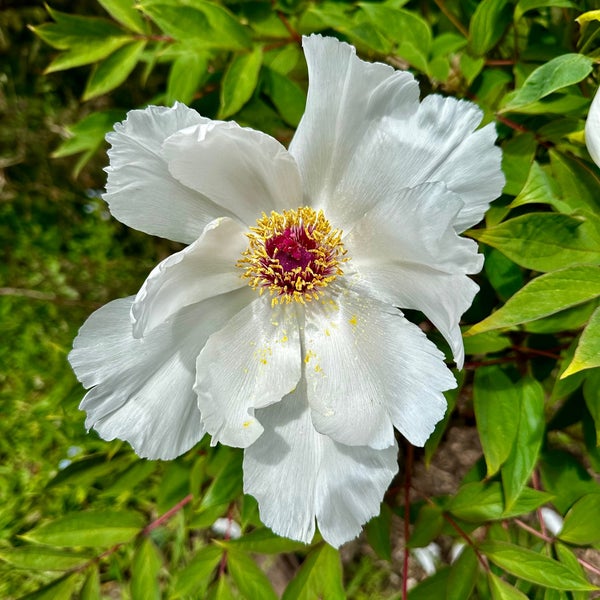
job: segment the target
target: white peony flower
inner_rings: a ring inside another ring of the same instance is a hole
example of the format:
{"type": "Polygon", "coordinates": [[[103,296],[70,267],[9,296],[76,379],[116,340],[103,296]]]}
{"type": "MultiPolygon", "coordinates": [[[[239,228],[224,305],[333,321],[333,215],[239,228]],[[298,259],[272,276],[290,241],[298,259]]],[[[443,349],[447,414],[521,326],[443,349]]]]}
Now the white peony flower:
{"type": "Polygon", "coordinates": [[[447,408],[442,392],[456,386],[442,353],[397,307],[422,311],[447,339],[459,368],[464,360],[459,320],[479,288],[466,275],[479,272],[483,261],[474,242],[458,235],[479,221],[504,184],[493,124],[476,131],[483,113],[471,103],[432,95],[419,104],[419,87],[411,74],[357,59],[354,48],[331,38],[312,36],[303,40],[310,80],[306,111],[288,151],[269,135],[229,122],[213,121],[180,104],[131,111],[107,138],[111,144],[106,199],[114,216],[131,227],[190,245],[162,262],[149,275],[137,296],[113,301],[93,314],[81,329],[69,358],[76,374],[88,391],[80,407],[87,412],[86,426],[95,428],[104,439],[126,439],[141,457],[170,459],[188,450],[208,432],[213,441],[244,448],[244,490],[258,499],[262,521],[281,535],[310,543],[317,523],[323,538],[336,547],[353,538],[378,510],[385,491],[398,469],[394,427],[416,446],[424,444],[447,408]]]}
{"type": "Polygon", "coordinates": [[[600,92],[597,91],[589,110],[585,127],[585,140],[588,151],[594,162],[600,167],[600,92]]]}

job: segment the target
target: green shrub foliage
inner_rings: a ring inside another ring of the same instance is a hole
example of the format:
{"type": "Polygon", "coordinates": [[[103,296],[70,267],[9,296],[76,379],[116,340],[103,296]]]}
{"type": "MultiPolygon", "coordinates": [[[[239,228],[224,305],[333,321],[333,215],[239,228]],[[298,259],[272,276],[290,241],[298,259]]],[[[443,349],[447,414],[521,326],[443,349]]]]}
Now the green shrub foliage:
{"type": "Polygon", "coordinates": [[[307,1],[303,0],[85,0],[56,3],[9,8],[0,14],[0,42],[7,67],[0,93],[10,118],[0,134],[4,142],[0,233],[8,252],[0,268],[2,426],[0,498],[0,596],[13,598],[266,599],[402,598],[405,585],[419,583],[407,593],[410,599],[580,599],[597,597],[600,569],[600,180],[584,144],[584,123],[595,90],[600,42],[600,8],[594,0],[434,0],[307,1]],[[413,71],[423,90],[470,99],[484,109],[484,123],[496,122],[507,184],[479,227],[467,232],[487,255],[484,270],[477,278],[482,290],[463,320],[467,359],[458,390],[448,394],[449,411],[422,452],[404,447],[399,478],[361,538],[338,552],[316,538],[310,547],[278,537],[260,524],[255,501],[242,493],[240,451],[203,442],[171,463],[142,461],[124,444],[86,435],[77,405],[82,393],[65,360],[71,341],[87,314],[110,299],[135,293],[149,268],[177,245],[136,234],[111,220],[99,196],[104,182],[105,133],[132,108],[182,101],[210,118],[234,119],[288,143],[304,109],[308,79],[299,38],[314,31],[353,43],[362,57],[413,71]],[[442,549],[433,573],[419,571],[416,556],[433,541],[442,549]],[[451,483],[435,479],[442,458],[458,452],[461,471],[451,471],[451,483]],[[210,528],[221,517],[242,527],[236,540],[210,528]],[[562,530],[551,527],[548,507],[562,518],[562,530]],[[451,547],[463,546],[458,560],[450,561],[451,547]],[[458,430],[462,443],[449,443],[458,430]]]}

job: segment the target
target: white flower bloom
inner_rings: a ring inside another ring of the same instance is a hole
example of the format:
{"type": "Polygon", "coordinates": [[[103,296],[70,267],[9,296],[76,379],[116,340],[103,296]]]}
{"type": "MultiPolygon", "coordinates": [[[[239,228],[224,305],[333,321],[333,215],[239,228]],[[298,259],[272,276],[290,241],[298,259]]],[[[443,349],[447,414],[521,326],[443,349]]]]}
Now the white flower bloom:
{"type": "Polygon", "coordinates": [[[597,91],[589,110],[585,127],[585,139],[587,148],[590,155],[596,164],[600,167],[600,92],[597,91]]]}
{"type": "Polygon", "coordinates": [[[211,121],[181,104],[133,111],[111,132],[106,200],[114,217],[136,229],[190,244],[152,270],[137,296],[113,301],[92,315],[81,329],[69,358],[77,375],[88,391],[80,407],[87,412],[86,426],[95,428],[104,439],[126,439],[141,457],[170,459],[188,450],[208,432],[213,441],[244,448],[244,491],[257,497],[262,520],[278,534],[310,543],[317,523],[324,538],[335,547],[356,536],[368,519],[377,514],[385,491],[398,469],[394,427],[415,445],[423,445],[447,408],[442,392],[456,385],[442,354],[397,308],[420,309],[447,339],[459,368],[464,360],[459,318],[471,303],[478,287],[467,277],[483,267],[476,243],[458,235],[479,221],[504,184],[493,124],[477,130],[483,113],[470,103],[432,95],[420,103],[418,86],[411,74],[358,60],[351,45],[313,35],[303,40],[310,81],[306,111],[288,151],[270,136],[229,122],[211,121]]]}

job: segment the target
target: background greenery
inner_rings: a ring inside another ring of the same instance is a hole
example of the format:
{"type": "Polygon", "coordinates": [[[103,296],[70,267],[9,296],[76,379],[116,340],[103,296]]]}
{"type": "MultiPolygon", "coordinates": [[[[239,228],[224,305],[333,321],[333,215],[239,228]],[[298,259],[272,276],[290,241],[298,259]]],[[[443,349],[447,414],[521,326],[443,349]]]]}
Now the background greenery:
{"type": "Polygon", "coordinates": [[[565,0],[461,0],[358,2],[151,0],[55,0],[47,11],[39,2],[2,2],[0,16],[1,201],[0,324],[0,598],[277,598],[400,598],[410,582],[410,599],[450,598],[576,600],[598,596],[600,577],[600,312],[600,192],[598,171],[584,148],[583,125],[596,84],[594,67],[600,50],[600,3],[565,0]],[[126,444],[104,442],[85,432],[78,405],[83,393],[65,361],[77,329],[92,311],[111,299],[135,293],[151,267],[179,246],[128,229],[111,219],[100,197],[104,184],[105,132],[131,108],[183,101],[208,117],[233,118],[288,143],[303,111],[307,81],[298,35],[317,31],[354,43],[362,57],[410,69],[420,81],[423,94],[435,92],[473,100],[486,112],[484,122],[496,121],[508,184],[480,227],[467,233],[480,242],[486,259],[479,296],[464,320],[468,356],[459,391],[449,396],[450,410],[423,452],[404,445],[400,476],[364,536],[337,552],[317,539],[310,547],[278,538],[260,524],[254,499],[242,496],[240,452],[203,443],[173,462],[140,461],[126,444]],[[434,540],[441,551],[434,571],[426,574],[415,557],[434,540]],[[555,533],[543,506],[565,518],[561,533],[555,533]],[[241,525],[242,537],[228,540],[234,522],[241,525]],[[217,518],[226,518],[224,533],[210,528],[217,518]],[[456,547],[464,548],[458,560],[450,560],[456,547]]]}

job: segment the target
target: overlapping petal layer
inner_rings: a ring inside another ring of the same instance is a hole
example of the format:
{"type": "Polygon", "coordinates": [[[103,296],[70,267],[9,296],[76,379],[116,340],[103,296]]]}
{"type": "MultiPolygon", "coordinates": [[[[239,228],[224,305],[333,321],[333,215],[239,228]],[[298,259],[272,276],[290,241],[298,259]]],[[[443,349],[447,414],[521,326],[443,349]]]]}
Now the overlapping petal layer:
{"type": "Polygon", "coordinates": [[[335,196],[335,191],[349,164],[373,125],[388,115],[404,120],[417,110],[419,92],[417,83],[411,74],[394,70],[391,66],[378,63],[368,63],[358,59],[354,48],[331,38],[312,36],[302,40],[308,66],[310,83],[305,113],[290,145],[290,152],[297,161],[302,179],[305,203],[316,208],[322,208],[337,227],[344,227],[344,212],[347,208],[348,198],[335,196]]]}
{"type": "Polygon", "coordinates": [[[79,407],[87,412],[86,427],[95,429],[104,439],[111,440],[117,438],[127,440],[141,457],[171,459],[181,454],[198,442],[205,432],[193,389],[196,359],[210,334],[219,329],[254,296],[247,287],[234,292],[205,301],[182,310],[154,329],[142,339],[135,339],[132,334],[130,315],[133,297],[113,301],[97,311],[86,321],[74,343],[69,359],[78,378],[86,388],[90,388],[79,407]]]}
{"type": "Polygon", "coordinates": [[[278,212],[301,205],[302,196],[301,185],[298,169],[293,158],[283,146],[273,138],[259,131],[240,127],[236,123],[211,121],[176,133],[165,142],[164,152],[169,162],[169,172],[185,185],[196,190],[235,215],[248,226],[252,226],[263,212],[269,213],[273,210],[278,212]]]}
{"type": "Polygon", "coordinates": [[[106,170],[108,174],[106,192],[103,197],[115,217],[127,225],[147,233],[190,244],[198,237],[209,222],[220,216],[224,216],[224,212],[209,200],[183,185],[170,175],[161,146],[169,136],[182,129],[197,124],[207,123],[211,120],[200,116],[197,112],[181,104],[176,104],[171,108],[151,106],[144,110],[129,111],[126,121],[115,125],[115,130],[107,135],[107,141],[113,146],[109,150],[110,165],[106,170]]]}
{"type": "Polygon", "coordinates": [[[210,297],[231,291],[245,285],[236,266],[236,262],[247,245],[246,230],[240,223],[229,218],[221,218],[210,223],[198,239],[183,250],[167,258],[154,268],[140,289],[131,308],[131,315],[134,337],[142,337],[144,333],[154,328],[182,308],[210,297]]]}
{"type": "MultiPolygon", "coordinates": [[[[344,207],[349,206],[355,218],[383,199],[392,197],[403,189],[415,187],[426,182],[442,182],[450,190],[459,196],[463,204],[454,221],[454,227],[459,233],[480,221],[492,200],[500,194],[505,182],[501,169],[501,151],[494,144],[496,133],[493,123],[476,130],[483,116],[480,109],[468,102],[439,96],[427,96],[414,114],[404,120],[387,116],[372,126],[346,165],[346,169],[334,190],[333,196],[344,207]]],[[[353,223],[349,216],[346,222],[353,223]]]]}
{"type": "Polygon", "coordinates": [[[341,443],[352,446],[370,446],[381,450],[394,444],[393,424],[412,444],[422,446],[445,413],[447,403],[441,391],[455,387],[455,380],[443,361],[443,355],[418,327],[408,322],[396,308],[364,295],[360,296],[349,290],[342,290],[332,301],[316,305],[307,311],[305,333],[307,394],[313,423],[317,431],[341,443]]]}
{"type": "Polygon", "coordinates": [[[253,411],[278,401],[297,386],[301,369],[299,328],[295,305],[281,305],[272,309],[267,299],[259,297],[241,311],[226,325],[210,337],[197,359],[195,388],[204,425],[212,437],[213,444],[219,442],[232,446],[245,447],[255,442],[264,429],[253,411]]]}
{"type": "MultiPolygon", "coordinates": [[[[395,306],[419,310],[427,316],[447,339],[460,369],[464,359],[464,352],[459,323],[460,317],[471,304],[478,287],[466,274],[479,272],[483,263],[483,256],[477,253],[477,244],[471,240],[459,237],[454,228],[454,222],[463,205],[459,197],[440,183],[426,183],[413,188],[407,188],[394,195],[385,196],[366,214],[359,220],[343,240],[352,258],[352,265],[359,272],[358,281],[372,295],[395,306]]],[[[376,189],[373,193],[382,194],[383,190],[376,189]]]]}
{"type": "Polygon", "coordinates": [[[296,390],[277,404],[259,411],[258,415],[265,429],[263,435],[244,452],[244,491],[256,497],[259,503],[261,520],[278,534],[310,543],[315,530],[315,519],[325,540],[336,547],[357,536],[363,524],[379,512],[383,495],[397,471],[397,448],[395,444],[381,451],[359,446],[345,446],[316,431],[312,423],[305,393],[305,383],[303,379],[296,390]]]}

